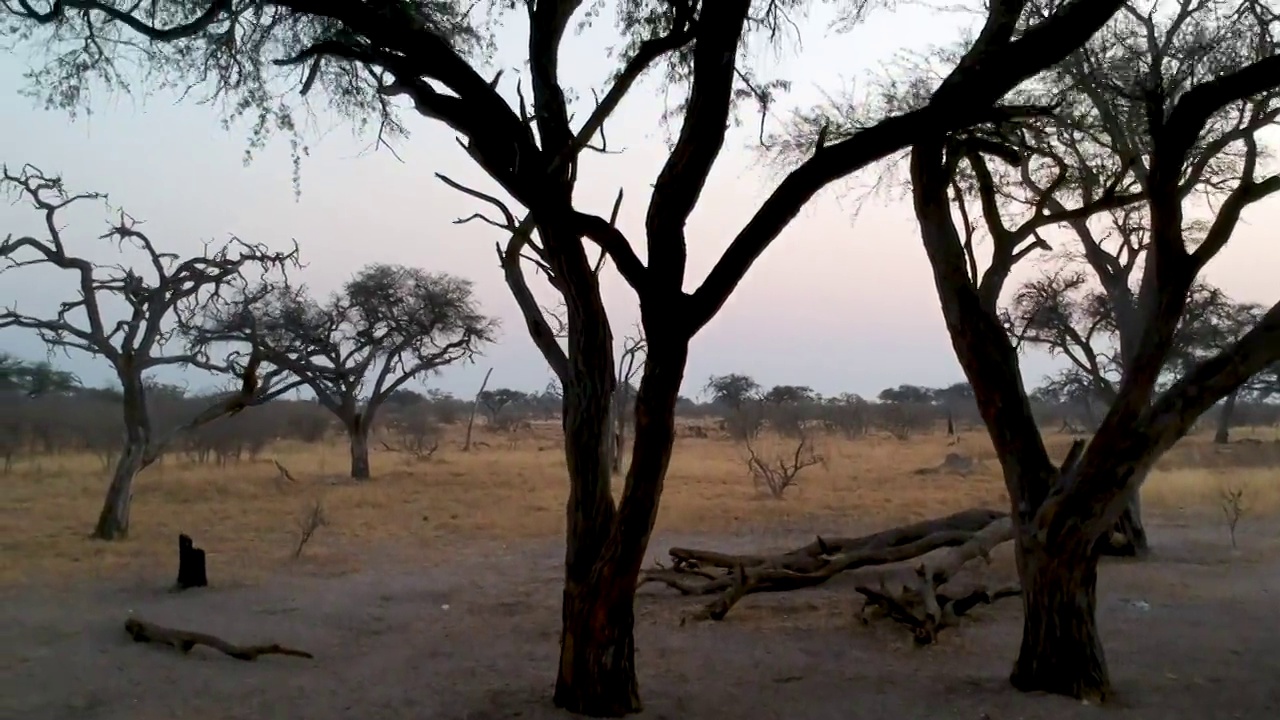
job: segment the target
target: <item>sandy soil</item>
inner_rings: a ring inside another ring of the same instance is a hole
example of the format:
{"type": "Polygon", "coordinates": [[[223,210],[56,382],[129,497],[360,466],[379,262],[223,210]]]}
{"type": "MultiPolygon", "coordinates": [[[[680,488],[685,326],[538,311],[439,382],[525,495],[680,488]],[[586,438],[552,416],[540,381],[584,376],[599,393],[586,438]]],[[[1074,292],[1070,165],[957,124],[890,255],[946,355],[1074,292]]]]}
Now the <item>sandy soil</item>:
{"type": "MultiPolygon", "coordinates": [[[[458,719],[563,717],[549,703],[557,647],[560,547],[550,540],[516,550],[477,546],[445,563],[414,563],[330,579],[288,572],[256,587],[213,588],[174,596],[165,592],[170,567],[144,582],[53,590],[30,587],[0,591],[0,717],[91,720],[409,718],[458,719]],[[316,661],[271,656],[246,664],[199,647],[185,658],[168,649],[132,643],[121,628],[129,612],[161,624],[216,633],[234,642],[279,642],[315,652],[316,661]]],[[[855,594],[838,580],[821,589],[745,600],[724,622],[680,625],[680,617],[698,602],[647,586],[638,605],[638,660],[647,717],[686,720],[698,718],[987,719],[1096,717],[1099,711],[1065,699],[1019,695],[1005,681],[1020,636],[1017,601],[976,611],[971,621],[929,649],[912,648],[905,631],[882,620],[866,627],[857,621],[855,594]]],[[[1242,550],[1232,553],[1220,528],[1160,525],[1151,530],[1160,555],[1147,563],[1109,563],[1104,567],[1099,615],[1118,694],[1108,718],[1280,718],[1280,626],[1273,611],[1280,586],[1280,547],[1275,526],[1242,530],[1242,550]]],[[[733,550],[759,550],[809,538],[759,531],[731,538],[658,537],[653,547],[693,543],[733,550]]]]}

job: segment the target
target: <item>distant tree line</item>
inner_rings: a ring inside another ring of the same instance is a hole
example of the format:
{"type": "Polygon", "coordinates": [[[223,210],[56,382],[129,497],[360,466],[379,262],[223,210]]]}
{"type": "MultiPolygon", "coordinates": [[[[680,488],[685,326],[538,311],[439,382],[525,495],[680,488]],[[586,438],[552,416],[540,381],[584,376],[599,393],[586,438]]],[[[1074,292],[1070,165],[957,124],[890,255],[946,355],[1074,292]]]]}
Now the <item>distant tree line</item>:
{"type": "MultiPolygon", "coordinates": [[[[850,392],[824,396],[803,385],[775,385],[767,390],[746,374],[712,376],[706,386],[707,401],[680,398],[680,417],[708,421],[733,439],[751,438],[766,430],[795,437],[806,427],[853,439],[878,431],[905,440],[916,434],[972,431],[983,426],[970,388],[965,382],[939,387],[906,384],[884,389],[871,400],[850,392]]],[[[82,452],[97,455],[107,469],[117,460],[125,430],[118,410],[122,397],[119,389],[84,387],[74,374],[58,369],[47,361],[30,362],[0,351],[0,450],[6,470],[20,457],[82,452]]],[[[464,423],[477,400],[479,422],[495,432],[515,433],[537,423],[559,423],[562,399],[555,386],[532,392],[498,386],[469,399],[436,389],[399,388],[387,396],[382,419],[372,428],[392,450],[406,444],[436,442],[442,427],[464,423]]],[[[320,443],[331,440],[343,430],[341,422],[317,400],[282,399],[246,409],[233,419],[210,423],[185,434],[170,451],[192,462],[220,464],[257,459],[270,444],[278,442],[320,443]]],[[[1097,413],[1106,411],[1097,398],[1066,393],[1053,378],[1032,392],[1033,407],[1042,428],[1072,432],[1084,432],[1097,413]]],[[[176,385],[147,380],[149,411],[158,426],[175,426],[208,405],[217,394],[193,394],[176,385]]],[[[1232,407],[1223,404],[1218,415],[1209,418],[1217,431],[1226,410],[1232,427],[1280,425],[1280,394],[1258,381],[1258,389],[1242,394],[1232,407]]]]}

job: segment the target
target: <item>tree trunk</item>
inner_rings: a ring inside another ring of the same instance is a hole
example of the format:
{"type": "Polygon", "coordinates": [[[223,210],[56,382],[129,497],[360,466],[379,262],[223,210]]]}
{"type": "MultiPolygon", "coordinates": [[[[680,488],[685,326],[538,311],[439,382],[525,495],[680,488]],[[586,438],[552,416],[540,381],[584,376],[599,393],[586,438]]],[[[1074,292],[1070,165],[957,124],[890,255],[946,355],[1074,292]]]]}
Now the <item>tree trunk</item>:
{"type": "Polygon", "coordinates": [[[350,455],[351,461],[350,478],[364,480],[370,478],[369,443],[369,426],[358,417],[355,423],[349,425],[348,429],[350,444],[350,455]]]}
{"type": "Polygon", "coordinates": [[[133,371],[132,365],[125,365],[118,371],[122,384],[122,410],[126,436],[124,449],[116,463],[111,482],[98,519],[91,537],[104,540],[124,539],[128,536],[133,480],[146,464],[146,455],[151,439],[150,419],[146,405],[145,389],[140,378],[133,371]]]}
{"type": "Polygon", "coordinates": [[[467,424],[463,451],[467,452],[471,450],[472,435],[474,420],[480,404],[480,399],[486,388],[494,368],[490,368],[487,372],[478,391],[474,398],[467,424]]]}
{"type": "MultiPolygon", "coordinates": [[[[1150,551],[1149,543],[1142,518],[1140,495],[1140,489],[1135,492],[1111,532],[1097,540],[1099,554],[1110,556],[1142,558],[1147,556],[1150,551]]],[[[1142,471],[1142,476],[1136,484],[1139,489],[1144,481],[1147,471],[1142,471]]]]}
{"type": "Polygon", "coordinates": [[[1058,536],[1047,542],[1037,542],[1027,529],[1019,529],[1017,546],[1019,573],[1023,589],[1024,623],[1022,642],[1010,679],[1015,688],[1025,692],[1041,691],[1097,702],[1104,700],[1111,692],[1109,675],[1096,623],[1096,593],[1098,554],[1089,550],[1093,544],[1073,530],[1077,537],[1058,536]]]}
{"type": "Polygon", "coordinates": [[[625,388],[615,391],[614,403],[611,408],[612,421],[610,436],[610,447],[611,469],[614,475],[622,474],[622,457],[625,447],[626,431],[628,424],[628,412],[632,410],[630,406],[629,389],[625,388]]]}
{"type": "Polygon", "coordinates": [[[144,440],[131,438],[116,464],[112,479],[101,511],[92,535],[94,539],[111,540],[124,539],[128,535],[132,494],[132,482],[143,466],[146,444],[144,440]]]}
{"type": "Polygon", "coordinates": [[[560,662],[554,695],[554,705],[570,712],[595,717],[619,717],[642,710],[635,668],[633,627],[634,623],[634,581],[627,587],[618,575],[607,574],[593,584],[567,580],[563,596],[563,621],[560,662]]]}
{"type": "MultiPolygon", "coordinates": [[[[603,486],[608,500],[601,499],[594,523],[574,512],[575,493],[571,493],[569,546],[564,604],[560,662],[554,697],[555,706],[592,717],[617,717],[642,711],[634,660],[634,594],[674,444],[675,406],[687,356],[687,345],[682,342],[663,353],[661,340],[651,344],[637,398],[633,449],[621,507],[614,512],[608,490],[607,435],[612,433],[611,393],[579,405],[582,433],[576,437],[596,443],[579,445],[579,460],[593,460],[578,465],[579,470],[592,470],[605,480],[603,486]],[[601,527],[598,520],[604,515],[611,516],[607,526],[601,527]]],[[[574,488],[590,491],[575,499],[584,500],[601,486],[574,475],[574,488]]],[[[595,393],[583,393],[578,400],[589,401],[595,393]]]]}
{"type": "Polygon", "coordinates": [[[1218,424],[1213,441],[1215,444],[1224,445],[1229,443],[1230,431],[1239,393],[1238,389],[1228,395],[1224,402],[1220,412],[1218,424]]]}

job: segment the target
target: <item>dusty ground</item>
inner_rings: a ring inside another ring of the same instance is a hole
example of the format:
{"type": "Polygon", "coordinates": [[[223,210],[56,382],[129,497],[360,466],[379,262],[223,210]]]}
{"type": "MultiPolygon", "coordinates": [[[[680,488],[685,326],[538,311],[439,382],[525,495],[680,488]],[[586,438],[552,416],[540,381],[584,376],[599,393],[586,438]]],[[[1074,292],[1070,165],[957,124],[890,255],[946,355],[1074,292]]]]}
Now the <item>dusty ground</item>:
{"type": "MultiPolygon", "coordinates": [[[[484,450],[463,454],[450,442],[427,464],[382,451],[374,456],[375,481],[359,484],[341,481],[346,449],[339,444],[273,447],[261,460],[219,468],[172,458],[138,479],[130,540],[108,544],[86,540],[106,486],[102,464],[93,457],[28,457],[0,481],[0,718],[171,720],[382,718],[548,718],[557,645],[565,483],[562,456],[552,428],[519,438],[490,437],[484,450]],[[276,641],[315,652],[315,661],[273,657],[246,664],[200,648],[188,656],[130,642],[121,625],[130,613],[166,625],[210,632],[244,643],[276,641]],[[175,535],[188,531],[208,552],[214,588],[178,595],[165,592],[175,573],[175,535]],[[298,517],[319,500],[330,520],[294,561],[298,517]],[[283,461],[299,482],[281,481],[271,459],[283,461]]],[[[1059,699],[1017,695],[1005,683],[1021,630],[1017,601],[977,611],[970,622],[929,649],[914,649],[903,630],[880,621],[865,627],[856,620],[857,594],[838,580],[819,590],[745,599],[722,624],[679,622],[701,603],[650,585],[638,601],[638,662],[648,718],[921,718],[1093,718],[1097,710],[1059,699]]],[[[1102,574],[1101,623],[1119,697],[1108,714],[1136,718],[1280,718],[1280,624],[1273,613],[1280,580],[1280,450],[1269,429],[1261,441],[1219,449],[1192,437],[1171,451],[1142,489],[1160,556],[1144,564],[1110,563],[1102,574]],[[1223,490],[1245,490],[1239,551],[1230,550],[1220,508],[1223,490]]],[[[944,437],[820,439],[826,465],[809,469],[784,501],[761,499],[746,475],[740,450],[725,440],[679,440],[652,548],[659,554],[674,543],[755,552],[803,544],[816,532],[847,534],[975,506],[1002,507],[1006,499],[986,437],[971,433],[952,445],[944,437]],[[973,474],[914,472],[938,464],[949,451],[977,460],[973,474]]],[[[1054,453],[1060,457],[1071,438],[1053,436],[1054,453]]],[[[1007,553],[992,566],[1012,571],[1007,553]]]]}
{"type": "MultiPolygon", "coordinates": [[[[0,594],[0,717],[91,720],[327,718],[557,718],[549,703],[558,629],[559,547],[541,540],[507,551],[500,545],[474,546],[445,565],[374,567],[333,579],[288,572],[257,585],[167,594],[168,573],[125,585],[97,582],[56,592],[29,586],[0,594]],[[316,661],[271,656],[245,664],[199,647],[185,658],[168,649],[132,643],[121,628],[130,612],[161,624],[213,632],[243,642],[277,641],[314,652],[316,661]]],[[[837,581],[822,589],[745,600],[722,624],[678,622],[698,602],[647,586],[638,606],[638,660],[647,718],[956,718],[983,719],[1095,717],[1098,711],[1063,699],[1018,695],[1004,683],[1020,635],[1017,602],[982,611],[931,649],[913,648],[904,631],[881,620],[864,627],[855,619],[853,592],[837,581]]],[[[1108,716],[1132,718],[1275,718],[1280,710],[1280,626],[1273,611],[1280,588],[1280,548],[1274,524],[1242,530],[1240,551],[1232,552],[1219,528],[1181,527],[1163,522],[1152,529],[1160,556],[1146,564],[1108,563],[1102,580],[1101,623],[1119,696],[1108,716]]],[[[743,550],[803,540],[773,532],[715,538],[659,537],[654,547],[698,543],[743,550]]]]}

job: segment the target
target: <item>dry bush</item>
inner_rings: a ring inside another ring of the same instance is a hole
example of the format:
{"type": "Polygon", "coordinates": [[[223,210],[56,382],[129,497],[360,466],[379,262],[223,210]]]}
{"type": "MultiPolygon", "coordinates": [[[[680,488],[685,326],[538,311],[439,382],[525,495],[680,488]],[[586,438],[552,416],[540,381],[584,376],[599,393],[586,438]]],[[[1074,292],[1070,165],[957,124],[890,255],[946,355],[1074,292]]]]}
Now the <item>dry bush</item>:
{"type": "Polygon", "coordinates": [[[798,473],[809,467],[824,464],[825,460],[814,448],[811,438],[801,430],[798,438],[790,438],[793,449],[784,451],[780,450],[762,457],[756,446],[759,442],[753,442],[750,438],[744,439],[744,448],[747,454],[746,463],[756,489],[767,492],[769,496],[781,500],[787,489],[796,485],[798,473]]]}
{"type": "Polygon", "coordinates": [[[918,403],[902,402],[900,403],[884,403],[877,407],[878,413],[878,423],[882,429],[899,441],[906,441],[916,434],[928,430],[933,423],[932,410],[918,403]]]}
{"type": "Polygon", "coordinates": [[[442,431],[441,425],[423,403],[403,409],[387,419],[391,437],[390,441],[383,441],[383,448],[393,452],[403,452],[420,461],[430,460],[439,448],[442,431]]]}
{"type": "Polygon", "coordinates": [[[1238,547],[1236,533],[1239,523],[1246,511],[1245,495],[1246,487],[1227,485],[1220,490],[1220,504],[1229,533],[1231,546],[1234,550],[1238,547]]]}
{"type": "Polygon", "coordinates": [[[306,545],[312,538],[317,530],[328,525],[329,521],[322,498],[316,498],[307,504],[297,518],[297,543],[292,557],[296,559],[300,557],[306,545]]]}
{"type": "Polygon", "coordinates": [[[721,430],[727,434],[730,440],[737,442],[746,442],[759,437],[765,425],[766,417],[764,404],[758,401],[747,401],[740,406],[727,412],[720,422],[719,426],[721,430]]]}

